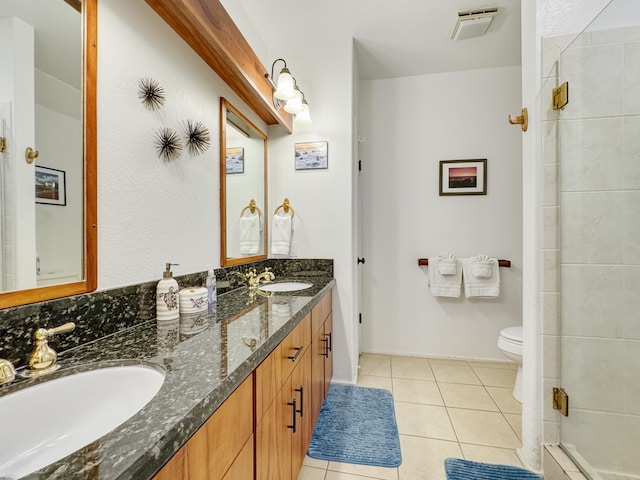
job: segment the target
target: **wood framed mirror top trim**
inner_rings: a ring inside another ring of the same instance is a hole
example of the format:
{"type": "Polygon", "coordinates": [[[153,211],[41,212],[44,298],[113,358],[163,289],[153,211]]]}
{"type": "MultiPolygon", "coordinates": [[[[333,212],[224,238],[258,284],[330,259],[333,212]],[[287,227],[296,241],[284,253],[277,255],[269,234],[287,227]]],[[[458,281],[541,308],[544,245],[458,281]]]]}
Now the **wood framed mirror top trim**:
{"type": "Polygon", "coordinates": [[[84,235],[84,280],[78,282],[0,293],[0,308],[4,308],[54,299],[94,291],[97,287],[97,111],[96,102],[97,88],[97,0],[82,0],[82,6],[84,33],[84,126],[84,235]]]}
{"type": "Polygon", "coordinates": [[[247,256],[235,258],[227,258],[228,252],[227,236],[228,230],[227,207],[227,184],[226,161],[226,141],[228,124],[227,123],[227,109],[231,111],[251,129],[256,136],[262,138],[264,142],[264,149],[263,198],[256,199],[260,204],[264,216],[268,214],[267,204],[268,194],[268,140],[266,135],[237,109],[221,96],[220,103],[220,195],[221,247],[220,260],[221,266],[227,266],[238,265],[263,260],[267,258],[268,221],[263,216],[263,226],[262,239],[264,246],[264,253],[259,255],[247,256]]]}

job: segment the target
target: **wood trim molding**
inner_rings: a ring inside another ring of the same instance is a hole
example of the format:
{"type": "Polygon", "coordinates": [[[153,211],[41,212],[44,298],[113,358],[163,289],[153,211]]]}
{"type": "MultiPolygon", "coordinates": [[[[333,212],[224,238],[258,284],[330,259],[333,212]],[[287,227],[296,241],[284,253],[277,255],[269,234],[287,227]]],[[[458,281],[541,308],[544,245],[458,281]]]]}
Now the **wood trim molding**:
{"type": "Polygon", "coordinates": [[[281,124],[288,133],[292,132],[292,116],[281,108],[276,110],[272,100],[272,86],[264,75],[268,72],[222,5],[219,0],[144,0],[184,40],[267,125],[281,124]]]}

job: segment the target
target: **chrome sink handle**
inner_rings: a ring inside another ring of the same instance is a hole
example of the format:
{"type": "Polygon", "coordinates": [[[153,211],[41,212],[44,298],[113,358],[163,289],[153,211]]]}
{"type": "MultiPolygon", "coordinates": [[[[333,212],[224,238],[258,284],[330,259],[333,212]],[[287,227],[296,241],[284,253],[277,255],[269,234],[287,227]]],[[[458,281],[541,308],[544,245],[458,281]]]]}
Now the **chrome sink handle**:
{"type": "Polygon", "coordinates": [[[36,330],[34,334],[35,340],[35,346],[34,350],[29,357],[28,363],[30,371],[24,373],[27,376],[32,376],[53,371],[58,368],[57,362],[57,353],[48,344],[48,339],[54,335],[60,333],[65,333],[74,330],[75,326],[74,322],[69,322],[57,327],[49,329],[40,328],[36,330]]]}
{"type": "Polygon", "coordinates": [[[0,359],[0,385],[14,381],[16,372],[13,364],[9,361],[4,359],[0,359]]]}

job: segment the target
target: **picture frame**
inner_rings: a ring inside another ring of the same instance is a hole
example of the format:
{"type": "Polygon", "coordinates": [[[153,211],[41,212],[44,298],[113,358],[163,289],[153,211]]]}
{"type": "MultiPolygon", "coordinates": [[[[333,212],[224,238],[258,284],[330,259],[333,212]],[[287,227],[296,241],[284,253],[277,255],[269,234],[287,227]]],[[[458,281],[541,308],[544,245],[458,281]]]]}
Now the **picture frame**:
{"type": "Polygon", "coordinates": [[[295,170],[328,169],[328,141],[319,141],[317,142],[313,142],[295,143],[295,170]]]}
{"type": "Polygon", "coordinates": [[[487,195],[487,159],[472,159],[470,160],[444,160],[439,162],[439,196],[468,195],[487,195]]]}
{"type": "Polygon", "coordinates": [[[244,173],[244,147],[232,147],[226,149],[226,174],[235,174],[244,173]]]}
{"type": "Polygon", "coordinates": [[[35,166],[35,199],[36,203],[53,205],[66,206],[66,176],[65,171],[41,166],[35,166]]]}

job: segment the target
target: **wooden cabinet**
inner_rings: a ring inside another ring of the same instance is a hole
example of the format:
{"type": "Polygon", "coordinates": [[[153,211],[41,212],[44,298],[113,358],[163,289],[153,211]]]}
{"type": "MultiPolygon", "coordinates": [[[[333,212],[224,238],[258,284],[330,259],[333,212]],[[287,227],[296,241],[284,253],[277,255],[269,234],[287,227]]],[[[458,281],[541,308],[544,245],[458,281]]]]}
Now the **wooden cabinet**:
{"type": "Polygon", "coordinates": [[[262,480],[296,480],[304,458],[313,426],[311,407],[311,367],[309,354],[311,318],[308,314],[254,372],[256,388],[256,478],[262,480]]]}
{"type": "Polygon", "coordinates": [[[244,471],[253,470],[253,380],[251,376],[243,382],[206,422],[155,476],[153,480],[212,480],[238,478],[252,478],[238,476],[244,471]],[[250,466],[245,465],[249,448],[252,454],[250,466]]]}
{"type": "Polygon", "coordinates": [[[331,292],[329,292],[271,353],[219,408],[212,416],[155,476],[153,480],[274,480],[297,480],[333,372],[331,292]]]}
{"type": "Polygon", "coordinates": [[[333,373],[333,333],[332,310],[332,296],[330,291],[323,298],[313,309],[311,313],[312,321],[311,367],[312,371],[312,410],[314,418],[317,419],[324,399],[326,395],[333,373]]]}

